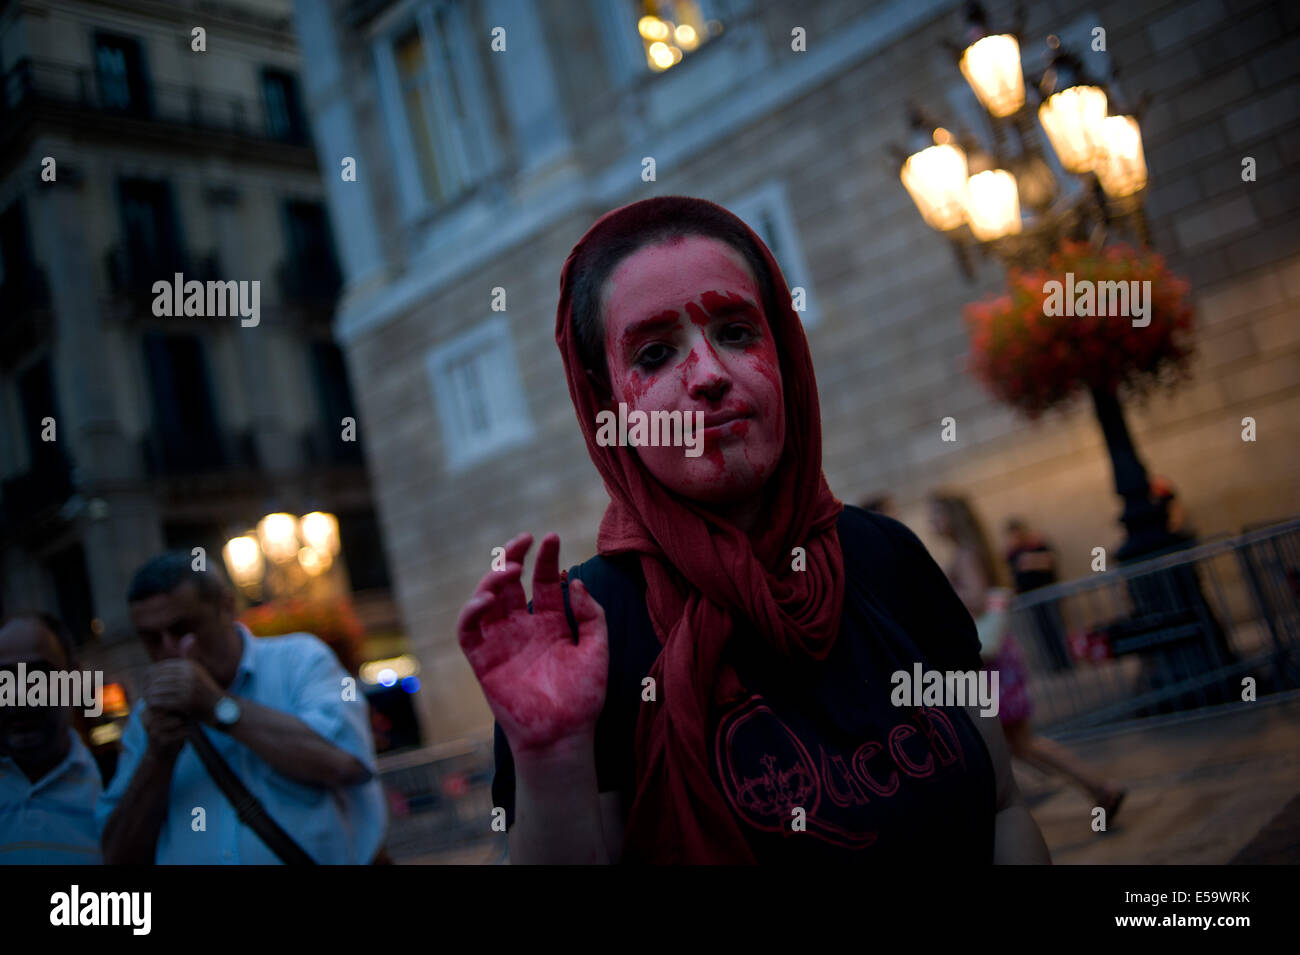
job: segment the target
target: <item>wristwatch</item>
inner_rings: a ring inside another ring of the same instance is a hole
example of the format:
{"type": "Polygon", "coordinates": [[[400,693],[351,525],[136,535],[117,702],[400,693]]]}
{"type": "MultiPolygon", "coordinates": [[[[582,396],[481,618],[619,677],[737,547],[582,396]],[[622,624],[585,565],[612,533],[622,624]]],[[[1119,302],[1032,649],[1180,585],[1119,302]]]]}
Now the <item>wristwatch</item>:
{"type": "Polygon", "coordinates": [[[231,697],[225,696],[216,703],[213,709],[213,715],[218,728],[228,730],[240,719],[240,708],[237,702],[231,697]]]}

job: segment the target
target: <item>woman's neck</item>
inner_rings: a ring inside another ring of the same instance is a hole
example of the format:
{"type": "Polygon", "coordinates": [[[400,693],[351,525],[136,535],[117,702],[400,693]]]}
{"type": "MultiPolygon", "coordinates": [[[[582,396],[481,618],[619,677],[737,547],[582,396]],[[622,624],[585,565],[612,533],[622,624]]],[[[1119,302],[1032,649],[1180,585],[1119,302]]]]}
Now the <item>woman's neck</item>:
{"type": "Polygon", "coordinates": [[[759,518],[763,511],[767,495],[765,491],[737,500],[729,500],[707,505],[710,511],[732,524],[743,532],[751,536],[759,525],[759,518]]]}

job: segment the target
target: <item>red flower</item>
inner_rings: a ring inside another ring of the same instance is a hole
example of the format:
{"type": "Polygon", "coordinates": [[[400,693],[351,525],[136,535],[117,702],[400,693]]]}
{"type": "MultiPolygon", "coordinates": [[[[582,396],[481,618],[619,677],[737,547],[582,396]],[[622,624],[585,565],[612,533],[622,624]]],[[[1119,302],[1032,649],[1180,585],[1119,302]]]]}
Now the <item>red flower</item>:
{"type": "Polygon", "coordinates": [[[1161,257],[1119,245],[1097,253],[1085,242],[1066,242],[1053,254],[1045,271],[1009,270],[1006,291],[963,308],[971,343],[970,369],[988,389],[1032,418],[1068,399],[1081,387],[1099,384],[1115,387],[1125,383],[1136,393],[1187,371],[1193,314],[1186,298],[1189,283],[1169,273],[1161,257]],[[1064,272],[1074,273],[1076,286],[1083,281],[1151,281],[1151,324],[1135,329],[1127,316],[1109,315],[1054,317],[1044,315],[1044,282],[1059,281],[1064,272]]]}

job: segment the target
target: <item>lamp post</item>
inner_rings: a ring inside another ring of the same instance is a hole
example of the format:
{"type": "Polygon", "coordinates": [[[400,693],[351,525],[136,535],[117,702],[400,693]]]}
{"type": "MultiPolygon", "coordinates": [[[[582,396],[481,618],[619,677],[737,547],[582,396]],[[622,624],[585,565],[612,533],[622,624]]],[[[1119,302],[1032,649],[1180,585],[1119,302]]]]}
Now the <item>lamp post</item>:
{"type": "MultiPolygon", "coordinates": [[[[973,135],[955,136],[915,104],[908,108],[910,139],[907,151],[895,148],[901,179],[925,222],[949,239],[966,279],[974,281],[973,252],[998,258],[1005,267],[1041,268],[1064,239],[1084,240],[1100,249],[1111,235],[1129,233],[1143,248],[1151,246],[1144,205],[1147,175],[1138,116],[1146,103],[1129,113],[1112,114],[1116,99],[1105,85],[1090,78],[1079,59],[1054,36],[1048,36],[1049,60],[1040,78],[1028,83],[1021,62],[1023,7],[1017,7],[1017,25],[1006,31],[993,31],[980,3],[966,4],[967,28],[962,45],[949,44],[959,68],[986,114],[993,133],[992,151],[985,153],[973,135]],[[1044,139],[1076,184],[1070,189],[1053,174],[1044,147],[1044,139]],[[1026,90],[1035,89],[1039,102],[1035,111],[1026,90]]],[[[1186,537],[1169,533],[1166,504],[1152,501],[1146,473],[1133,443],[1115,391],[1092,388],[1093,406],[1112,461],[1116,491],[1124,500],[1121,521],[1128,534],[1117,555],[1122,562],[1187,542],[1186,537]]]]}

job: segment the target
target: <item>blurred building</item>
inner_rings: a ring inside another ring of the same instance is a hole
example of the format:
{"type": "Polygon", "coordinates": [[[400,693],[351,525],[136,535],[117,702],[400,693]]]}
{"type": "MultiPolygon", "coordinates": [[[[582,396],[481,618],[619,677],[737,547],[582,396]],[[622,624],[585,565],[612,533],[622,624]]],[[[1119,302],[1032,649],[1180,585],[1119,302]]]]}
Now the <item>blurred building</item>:
{"type": "MultiPolygon", "coordinates": [[[[710,198],[738,212],[767,240],[792,286],[803,287],[824,420],[824,466],[831,488],[850,502],[869,490],[892,490],[905,519],[918,515],[923,492],[941,482],[966,488],[995,527],[1011,512],[1027,516],[1061,545],[1064,577],[1086,572],[1090,547],[1122,539],[1108,456],[1089,402],[1034,428],[997,404],[962,370],[968,345],[960,307],[1002,285],[1000,266],[983,262],[974,286],[964,282],[944,241],[921,222],[886,148],[905,141],[905,101],[915,98],[977,128],[976,100],[940,43],[961,38],[964,24],[958,0],[784,3],[734,0],[658,3],[639,0],[298,0],[294,9],[304,60],[304,87],[348,282],[335,328],[353,369],[378,506],[403,617],[424,665],[425,713],[434,740],[482,731],[491,718],[454,637],[455,616],[498,547],[519,531],[561,533],[563,567],[590,557],[606,496],[577,429],[553,333],[560,267],[573,244],[603,211],[643,197],[680,192],[710,198]],[[660,64],[638,19],[665,9],[693,29],[660,64]],[[958,442],[940,441],[941,418],[960,422],[958,442]],[[791,46],[801,27],[807,50],[791,46]]],[[[1104,76],[1122,64],[1125,88],[1158,97],[1143,124],[1155,245],[1195,284],[1201,352],[1195,385],[1127,415],[1147,466],[1173,476],[1205,535],[1296,512],[1300,499],[1300,331],[1294,315],[1300,302],[1300,143],[1295,4],[1104,0],[1088,4],[1055,1],[1029,4],[1028,38],[1058,34],[1104,76]],[[1239,421],[1248,414],[1271,436],[1244,445],[1239,421]],[[1241,181],[1241,157],[1258,158],[1258,182],[1241,181]],[[1091,51],[1094,27],[1107,30],[1107,51],[1091,51]]]]}
{"type": "Polygon", "coordinates": [[[143,653],[131,634],[124,597],[133,569],[163,547],[204,548],[207,561],[221,563],[224,544],[273,512],[334,514],[348,588],[371,631],[399,630],[362,452],[367,435],[343,441],[343,419],[356,416],[343,358],[329,325],[342,283],[298,79],[300,67],[288,2],[157,3],[138,2],[0,3],[0,263],[0,384],[3,608],[8,612],[36,606],[61,612],[111,679],[142,663],[143,653]],[[153,285],[178,273],[187,280],[259,282],[260,317],[155,317],[153,285]]]}

